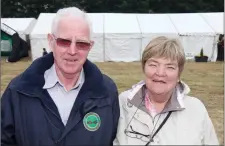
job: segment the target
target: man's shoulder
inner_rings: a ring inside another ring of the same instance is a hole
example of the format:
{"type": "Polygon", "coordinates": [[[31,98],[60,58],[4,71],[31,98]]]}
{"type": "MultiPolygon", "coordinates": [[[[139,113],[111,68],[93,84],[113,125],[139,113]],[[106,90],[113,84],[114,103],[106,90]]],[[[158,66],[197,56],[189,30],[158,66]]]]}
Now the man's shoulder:
{"type": "Polygon", "coordinates": [[[103,78],[103,83],[108,89],[113,90],[117,90],[117,88],[116,83],[113,81],[114,80],[107,75],[106,74],[102,74],[103,78]]]}
{"type": "Polygon", "coordinates": [[[11,90],[16,88],[20,85],[21,81],[21,80],[23,73],[22,73],[18,75],[13,78],[9,83],[7,87],[8,88],[12,89],[11,90]]]}

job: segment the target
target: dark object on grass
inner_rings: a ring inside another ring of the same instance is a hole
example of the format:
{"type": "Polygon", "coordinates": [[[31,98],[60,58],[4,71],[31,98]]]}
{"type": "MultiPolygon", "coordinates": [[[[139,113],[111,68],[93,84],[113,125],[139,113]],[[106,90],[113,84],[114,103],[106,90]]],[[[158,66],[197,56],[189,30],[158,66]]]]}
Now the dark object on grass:
{"type": "Polygon", "coordinates": [[[208,62],[208,56],[205,56],[203,51],[203,47],[200,52],[200,56],[195,56],[195,61],[198,62],[208,62]]]}
{"type": "Polygon", "coordinates": [[[43,56],[47,54],[48,54],[48,53],[44,47],[43,49],[43,56]]]}

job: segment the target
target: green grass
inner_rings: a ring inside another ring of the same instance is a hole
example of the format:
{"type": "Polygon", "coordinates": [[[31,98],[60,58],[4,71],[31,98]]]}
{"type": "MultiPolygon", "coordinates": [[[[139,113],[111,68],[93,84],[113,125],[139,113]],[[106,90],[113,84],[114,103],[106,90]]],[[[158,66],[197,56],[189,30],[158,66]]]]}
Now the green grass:
{"type": "MultiPolygon", "coordinates": [[[[182,80],[190,86],[191,90],[190,95],[197,97],[204,103],[208,111],[216,130],[220,143],[220,145],[224,143],[223,127],[224,99],[224,81],[223,68],[224,62],[208,63],[202,63],[188,62],[185,66],[184,71],[182,75],[182,80]]],[[[142,80],[143,76],[141,68],[140,62],[126,63],[120,63],[108,62],[106,63],[96,63],[97,65],[102,71],[113,79],[117,85],[119,92],[126,90],[139,81],[142,80]]],[[[10,80],[19,74],[27,68],[31,64],[31,60],[26,58],[16,63],[6,63],[4,58],[2,59],[1,74],[2,72],[1,79],[1,88],[3,92],[10,81],[10,80]]]]}

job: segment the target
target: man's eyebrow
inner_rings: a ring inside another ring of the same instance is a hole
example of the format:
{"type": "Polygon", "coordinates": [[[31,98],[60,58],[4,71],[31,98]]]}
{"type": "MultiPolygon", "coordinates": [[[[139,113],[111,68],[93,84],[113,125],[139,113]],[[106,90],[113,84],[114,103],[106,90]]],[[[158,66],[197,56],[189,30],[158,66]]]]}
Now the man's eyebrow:
{"type": "Polygon", "coordinates": [[[75,41],[84,42],[91,42],[89,40],[85,39],[78,39],[75,41]]]}

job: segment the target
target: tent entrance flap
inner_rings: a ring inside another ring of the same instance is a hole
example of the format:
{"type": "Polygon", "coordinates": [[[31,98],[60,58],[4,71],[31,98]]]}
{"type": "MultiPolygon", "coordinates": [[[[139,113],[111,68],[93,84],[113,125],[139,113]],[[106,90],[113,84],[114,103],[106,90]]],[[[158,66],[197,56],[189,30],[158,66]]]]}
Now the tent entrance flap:
{"type": "Polygon", "coordinates": [[[1,26],[2,26],[1,33],[2,37],[1,42],[1,56],[8,56],[8,59],[6,59],[10,62],[16,62],[23,58],[23,57],[27,57],[29,55],[28,53],[29,47],[28,43],[19,36],[18,32],[17,32],[12,28],[7,25],[2,23],[1,26]]]}
{"type": "Polygon", "coordinates": [[[12,37],[4,32],[2,30],[1,32],[1,56],[9,56],[11,51],[12,51],[12,37]]]}
{"type": "Polygon", "coordinates": [[[11,51],[12,51],[12,35],[16,33],[16,31],[14,29],[3,23],[1,23],[1,56],[9,56],[11,51]]]}

